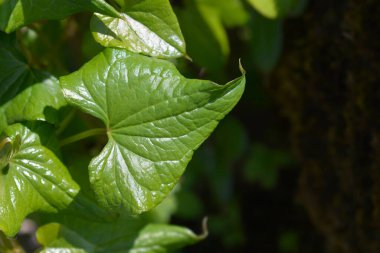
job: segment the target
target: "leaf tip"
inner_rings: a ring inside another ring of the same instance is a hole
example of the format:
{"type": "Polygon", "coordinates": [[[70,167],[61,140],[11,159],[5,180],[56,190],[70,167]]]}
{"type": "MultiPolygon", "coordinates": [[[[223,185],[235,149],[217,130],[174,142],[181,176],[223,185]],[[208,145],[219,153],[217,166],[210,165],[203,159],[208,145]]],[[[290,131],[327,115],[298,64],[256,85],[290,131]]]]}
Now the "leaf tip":
{"type": "Polygon", "coordinates": [[[199,239],[202,240],[206,238],[207,238],[208,234],[209,236],[208,225],[208,218],[207,216],[203,218],[202,223],[202,233],[199,235],[198,236],[199,239]]]}
{"type": "Polygon", "coordinates": [[[184,55],[185,59],[190,60],[188,61],[193,62],[193,59],[187,54],[184,55]]]}
{"type": "Polygon", "coordinates": [[[241,58],[239,58],[239,68],[243,76],[244,75],[246,74],[246,70],[243,68],[241,58]]]}

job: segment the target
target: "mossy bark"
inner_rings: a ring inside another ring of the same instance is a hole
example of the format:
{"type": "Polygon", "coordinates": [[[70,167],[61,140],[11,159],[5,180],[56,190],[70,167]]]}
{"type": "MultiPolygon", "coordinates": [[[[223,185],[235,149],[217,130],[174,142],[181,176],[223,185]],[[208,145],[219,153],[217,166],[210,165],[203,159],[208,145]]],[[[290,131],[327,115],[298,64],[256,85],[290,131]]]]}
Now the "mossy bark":
{"type": "Polygon", "coordinates": [[[311,1],[307,10],[300,18],[290,20],[286,23],[284,54],[270,81],[269,88],[281,107],[285,116],[289,118],[291,124],[293,145],[302,166],[299,194],[300,199],[308,211],[315,225],[320,229],[327,239],[329,252],[340,253],[380,253],[380,2],[376,0],[348,0],[346,1],[311,1]]]}

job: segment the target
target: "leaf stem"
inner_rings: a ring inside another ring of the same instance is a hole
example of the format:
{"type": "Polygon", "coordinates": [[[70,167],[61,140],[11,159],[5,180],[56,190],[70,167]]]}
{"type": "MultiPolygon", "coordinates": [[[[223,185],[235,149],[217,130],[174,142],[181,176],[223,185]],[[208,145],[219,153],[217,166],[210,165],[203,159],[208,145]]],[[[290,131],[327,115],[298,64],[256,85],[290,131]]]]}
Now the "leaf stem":
{"type": "Polygon", "coordinates": [[[60,145],[61,147],[67,145],[81,140],[86,138],[98,135],[102,135],[106,133],[106,130],[103,128],[97,128],[95,129],[91,129],[77,134],[64,139],[60,142],[60,145]]]}
{"type": "Polygon", "coordinates": [[[68,114],[63,120],[59,128],[56,130],[56,134],[59,135],[63,133],[63,132],[69,124],[73,118],[74,118],[76,113],[76,109],[71,109],[71,110],[68,114]]]}

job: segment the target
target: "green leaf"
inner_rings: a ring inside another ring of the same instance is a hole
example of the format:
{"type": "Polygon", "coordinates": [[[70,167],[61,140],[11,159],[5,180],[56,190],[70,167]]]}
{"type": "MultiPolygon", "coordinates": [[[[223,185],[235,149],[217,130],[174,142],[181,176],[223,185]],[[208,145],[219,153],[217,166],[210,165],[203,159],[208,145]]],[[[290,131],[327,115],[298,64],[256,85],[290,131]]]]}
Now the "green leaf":
{"type": "Polygon", "coordinates": [[[222,20],[224,24],[228,27],[242,26],[242,25],[246,24],[249,18],[249,14],[248,13],[245,9],[241,0],[222,0],[224,1],[216,0],[198,0],[198,2],[205,4],[217,9],[222,20]]]}
{"type": "Polygon", "coordinates": [[[35,0],[31,1],[21,0],[0,0],[0,30],[10,33],[25,25],[29,24],[35,21],[49,19],[62,19],[75,13],[86,11],[93,12],[97,12],[116,17],[120,14],[111,6],[103,0],[35,0]]]}
{"type": "Polygon", "coordinates": [[[251,27],[252,32],[252,36],[250,48],[250,52],[253,62],[258,68],[261,72],[268,72],[272,70],[275,66],[280,56],[282,51],[283,37],[283,33],[282,20],[270,20],[265,18],[257,14],[253,15],[251,27]]]}
{"type": "Polygon", "coordinates": [[[244,90],[245,77],[243,76],[223,86],[207,81],[185,79],[170,62],[131,53],[125,50],[106,49],[76,72],[61,78],[61,85],[67,101],[103,121],[106,125],[109,141],[101,153],[89,165],[91,183],[102,205],[110,208],[125,209],[132,213],[138,213],[152,209],[166,197],[178,181],[194,152],[210,134],[224,116],[236,105],[244,90]]]}
{"type": "Polygon", "coordinates": [[[68,206],[79,191],[77,184],[72,180],[65,167],[51,151],[42,146],[38,135],[32,132],[27,128],[20,124],[15,124],[8,127],[5,131],[6,136],[0,140],[0,168],[1,172],[0,177],[0,228],[9,236],[15,235],[18,231],[24,218],[31,213],[38,211],[55,212],[68,206]]]}
{"type": "Polygon", "coordinates": [[[134,52],[161,58],[170,58],[183,56],[186,53],[185,44],[177,19],[168,0],[135,0],[131,1],[126,1],[124,5],[122,16],[118,18],[111,17],[100,14],[95,14],[91,21],[91,28],[95,40],[105,47],[111,47],[124,48],[134,52]]]}
{"type": "Polygon", "coordinates": [[[31,69],[24,61],[23,57],[11,43],[15,43],[14,36],[6,35],[0,32],[0,81],[1,85],[0,94],[0,112],[2,110],[9,124],[19,121],[26,120],[39,120],[55,122],[55,111],[66,104],[57,79],[46,73],[31,69]]]}
{"type": "Polygon", "coordinates": [[[217,9],[208,5],[200,3],[186,2],[187,4],[185,9],[181,9],[177,11],[178,18],[187,43],[188,53],[189,55],[199,66],[204,67],[213,71],[217,71],[223,68],[230,51],[227,34],[223,26],[221,18],[217,9]]]}
{"type": "Polygon", "coordinates": [[[198,236],[188,229],[181,227],[171,225],[157,224],[149,224],[145,225],[143,220],[135,219],[121,219],[116,222],[110,223],[106,223],[92,222],[81,219],[70,217],[63,222],[68,225],[63,225],[56,223],[51,223],[39,228],[37,232],[37,239],[44,247],[43,252],[48,253],[58,252],[77,253],[75,252],[87,253],[164,253],[196,243],[203,239],[205,235],[198,236]]]}
{"type": "Polygon", "coordinates": [[[291,10],[296,8],[298,5],[299,0],[248,0],[248,1],[259,13],[268,18],[273,19],[281,17],[288,15],[291,10]]]}

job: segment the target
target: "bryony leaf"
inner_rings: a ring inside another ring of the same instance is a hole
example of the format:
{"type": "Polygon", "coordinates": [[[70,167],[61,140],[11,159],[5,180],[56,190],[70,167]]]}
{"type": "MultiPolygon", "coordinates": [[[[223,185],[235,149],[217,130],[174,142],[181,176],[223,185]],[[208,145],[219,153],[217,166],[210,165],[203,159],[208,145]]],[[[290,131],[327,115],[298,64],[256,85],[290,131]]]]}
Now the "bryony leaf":
{"type": "Polygon", "coordinates": [[[161,58],[170,58],[183,56],[186,53],[185,44],[177,19],[168,0],[134,0],[130,1],[126,1],[123,7],[123,12],[119,18],[116,18],[100,14],[95,14],[91,21],[91,29],[95,40],[105,47],[111,47],[124,48],[134,52],[161,58]]]}
{"type": "Polygon", "coordinates": [[[84,220],[74,219],[69,223],[74,225],[68,225],[68,227],[57,223],[51,223],[41,227],[37,232],[37,239],[44,247],[42,252],[47,253],[61,252],[74,253],[80,252],[83,253],[166,253],[198,242],[203,239],[205,235],[198,236],[188,229],[178,226],[159,224],[149,224],[144,226],[141,222],[134,221],[130,222],[120,221],[112,223],[103,223],[89,222],[84,220]]]}
{"type": "Polygon", "coordinates": [[[178,181],[194,152],[211,133],[221,119],[236,105],[244,90],[245,76],[238,78],[223,86],[209,81],[186,79],[176,69],[172,63],[116,49],[106,49],[77,71],[60,79],[64,94],[69,103],[100,119],[105,123],[109,140],[102,152],[92,160],[89,166],[91,183],[101,204],[106,207],[125,209],[132,213],[138,213],[152,209],[166,197],[178,181]]]}
{"type": "Polygon", "coordinates": [[[24,218],[29,214],[38,211],[55,212],[68,206],[79,191],[77,184],[72,180],[65,167],[50,150],[42,146],[38,135],[32,132],[27,128],[20,124],[14,124],[5,129],[5,136],[0,141],[0,168],[1,172],[0,177],[0,229],[9,236],[15,235],[18,231],[24,218]]]}
{"type": "Polygon", "coordinates": [[[12,32],[23,26],[42,19],[61,19],[66,17],[75,13],[86,11],[93,12],[97,12],[116,17],[120,16],[118,12],[104,0],[35,0],[31,1],[19,0],[0,0],[0,30],[4,31],[8,33],[12,32]]]}
{"type": "Polygon", "coordinates": [[[39,71],[31,69],[24,61],[23,57],[11,43],[11,36],[0,32],[0,112],[2,110],[9,124],[19,121],[26,120],[33,120],[54,121],[54,111],[67,104],[59,87],[58,80],[49,74],[39,71]]]}

